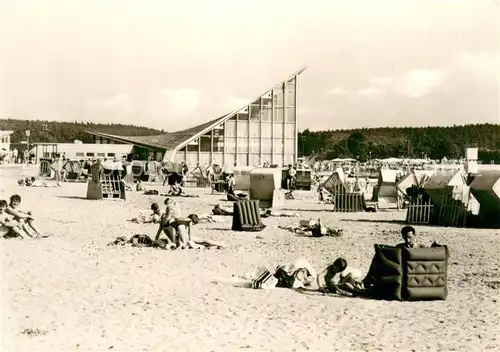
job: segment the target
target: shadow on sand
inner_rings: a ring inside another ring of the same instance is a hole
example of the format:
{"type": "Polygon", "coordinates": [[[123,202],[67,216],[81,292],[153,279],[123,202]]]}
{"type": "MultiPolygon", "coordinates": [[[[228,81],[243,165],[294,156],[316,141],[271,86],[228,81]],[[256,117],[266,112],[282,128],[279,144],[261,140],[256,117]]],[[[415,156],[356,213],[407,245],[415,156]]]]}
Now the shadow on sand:
{"type": "Polygon", "coordinates": [[[366,219],[341,219],[341,221],[350,222],[359,222],[378,223],[387,223],[403,225],[407,224],[406,221],[402,220],[386,220],[366,219]]]}
{"type": "Polygon", "coordinates": [[[74,199],[89,200],[93,200],[82,196],[57,196],[57,198],[74,199]]]}

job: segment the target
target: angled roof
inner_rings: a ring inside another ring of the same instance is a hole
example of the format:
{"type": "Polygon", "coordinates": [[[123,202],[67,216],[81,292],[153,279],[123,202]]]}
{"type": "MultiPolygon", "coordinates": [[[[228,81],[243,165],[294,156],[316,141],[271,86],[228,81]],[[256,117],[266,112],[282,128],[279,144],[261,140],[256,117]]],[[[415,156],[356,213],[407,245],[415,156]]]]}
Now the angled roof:
{"type": "Polygon", "coordinates": [[[174,149],[194,135],[198,135],[200,131],[203,131],[206,127],[223,120],[226,115],[205,123],[188,129],[175,132],[160,134],[162,135],[134,136],[121,136],[93,131],[86,131],[86,132],[94,135],[119,141],[125,143],[129,143],[147,147],[151,147],[169,150],[174,149]]]}
{"type": "Polygon", "coordinates": [[[261,94],[257,96],[242,107],[240,107],[225,115],[207,122],[203,124],[179,131],[159,135],[141,136],[120,136],[94,131],[86,131],[87,133],[125,143],[130,143],[146,147],[150,147],[169,150],[178,150],[185,146],[190,142],[201,136],[232,117],[238,112],[250,105],[254,101],[258,99],[277,86],[292,79],[304,71],[307,68],[304,66],[285,79],[274,85],[261,94]]]}

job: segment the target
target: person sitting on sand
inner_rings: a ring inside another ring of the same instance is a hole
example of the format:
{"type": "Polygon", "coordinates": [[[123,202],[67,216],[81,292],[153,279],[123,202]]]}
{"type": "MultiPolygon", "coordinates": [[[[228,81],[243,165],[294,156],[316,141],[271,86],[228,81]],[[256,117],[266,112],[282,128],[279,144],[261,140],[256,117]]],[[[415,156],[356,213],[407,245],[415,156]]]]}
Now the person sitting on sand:
{"type": "Polygon", "coordinates": [[[346,292],[349,294],[361,294],[365,291],[362,282],[363,277],[361,271],[358,269],[347,266],[347,262],[343,257],[339,257],[321,273],[318,276],[317,282],[319,290],[326,293],[336,293],[345,294],[346,292]]]}
{"type": "Polygon", "coordinates": [[[401,248],[425,248],[425,246],[420,244],[416,242],[416,231],[414,227],[410,226],[404,226],[401,230],[401,235],[404,241],[403,243],[400,243],[396,245],[396,247],[401,248]]]}
{"type": "Polygon", "coordinates": [[[15,194],[10,197],[10,203],[6,209],[6,213],[13,216],[14,220],[20,223],[25,231],[29,234],[30,229],[35,233],[37,237],[48,237],[41,234],[41,233],[36,227],[34,223],[34,219],[31,211],[23,211],[18,208],[21,202],[21,197],[17,194],[15,194]]]}
{"type": "Polygon", "coordinates": [[[220,243],[196,236],[192,235],[192,226],[198,224],[200,220],[197,214],[191,214],[186,218],[177,218],[174,225],[176,230],[176,237],[178,241],[178,248],[182,249],[187,248],[200,248],[200,246],[211,247],[215,247],[219,249],[226,247],[224,244],[220,243]]]}
{"type": "Polygon", "coordinates": [[[169,190],[168,195],[177,196],[179,196],[183,194],[183,190],[181,186],[181,184],[176,181],[171,185],[169,190]]]}
{"type": "Polygon", "coordinates": [[[3,200],[0,200],[0,235],[4,238],[22,238],[26,235],[32,237],[24,228],[23,230],[23,225],[11,218],[7,212],[6,212],[8,205],[7,201],[3,200]]]}

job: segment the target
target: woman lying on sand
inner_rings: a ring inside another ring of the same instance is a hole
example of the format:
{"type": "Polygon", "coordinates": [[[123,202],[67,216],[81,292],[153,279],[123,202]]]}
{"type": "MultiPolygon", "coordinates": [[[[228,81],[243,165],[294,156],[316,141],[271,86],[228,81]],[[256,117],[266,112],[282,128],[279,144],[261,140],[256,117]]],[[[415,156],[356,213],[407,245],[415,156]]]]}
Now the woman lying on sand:
{"type": "Polygon", "coordinates": [[[201,246],[208,247],[215,247],[219,249],[224,248],[225,244],[213,241],[196,236],[192,235],[192,226],[198,224],[200,220],[197,214],[190,214],[187,218],[181,219],[176,219],[176,232],[178,244],[178,248],[184,249],[185,248],[200,248],[201,246]]]}
{"type": "Polygon", "coordinates": [[[344,258],[338,258],[324,270],[320,274],[316,274],[316,272],[307,260],[300,258],[290,264],[278,266],[273,275],[265,268],[259,268],[258,272],[239,277],[233,277],[233,280],[229,280],[217,279],[216,282],[224,283],[228,283],[238,287],[257,288],[262,288],[266,289],[278,287],[279,288],[289,288],[307,291],[313,291],[325,293],[333,293],[351,296],[364,294],[364,289],[361,283],[362,276],[360,270],[348,267],[347,262],[344,258]]]}

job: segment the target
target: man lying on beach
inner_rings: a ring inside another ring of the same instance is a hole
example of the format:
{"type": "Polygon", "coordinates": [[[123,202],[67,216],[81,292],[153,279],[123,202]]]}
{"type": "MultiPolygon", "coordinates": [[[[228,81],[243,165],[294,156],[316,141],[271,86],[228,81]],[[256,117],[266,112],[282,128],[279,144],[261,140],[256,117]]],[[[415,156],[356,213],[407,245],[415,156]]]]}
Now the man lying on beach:
{"type": "Polygon", "coordinates": [[[21,201],[21,197],[17,194],[15,194],[10,197],[10,203],[6,209],[6,213],[13,216],[14,220],[20,223],[24,230],[29,234],[30,231],[33,231],[37,237],[48,237],[47,235],[43,235],[37,228],[34,223],[34,219],[31,211],[23,211],[19,208],[21,201]]]}
{"type": "Polygon", "coordinates": [[[31,237],[30,233],[23,228],[23,224],[20,223],[9,216],[6,211],[8,204],[6,200],[0,200],[0,235],[4,238],[22,238],[26,235],[31,237]]]}

